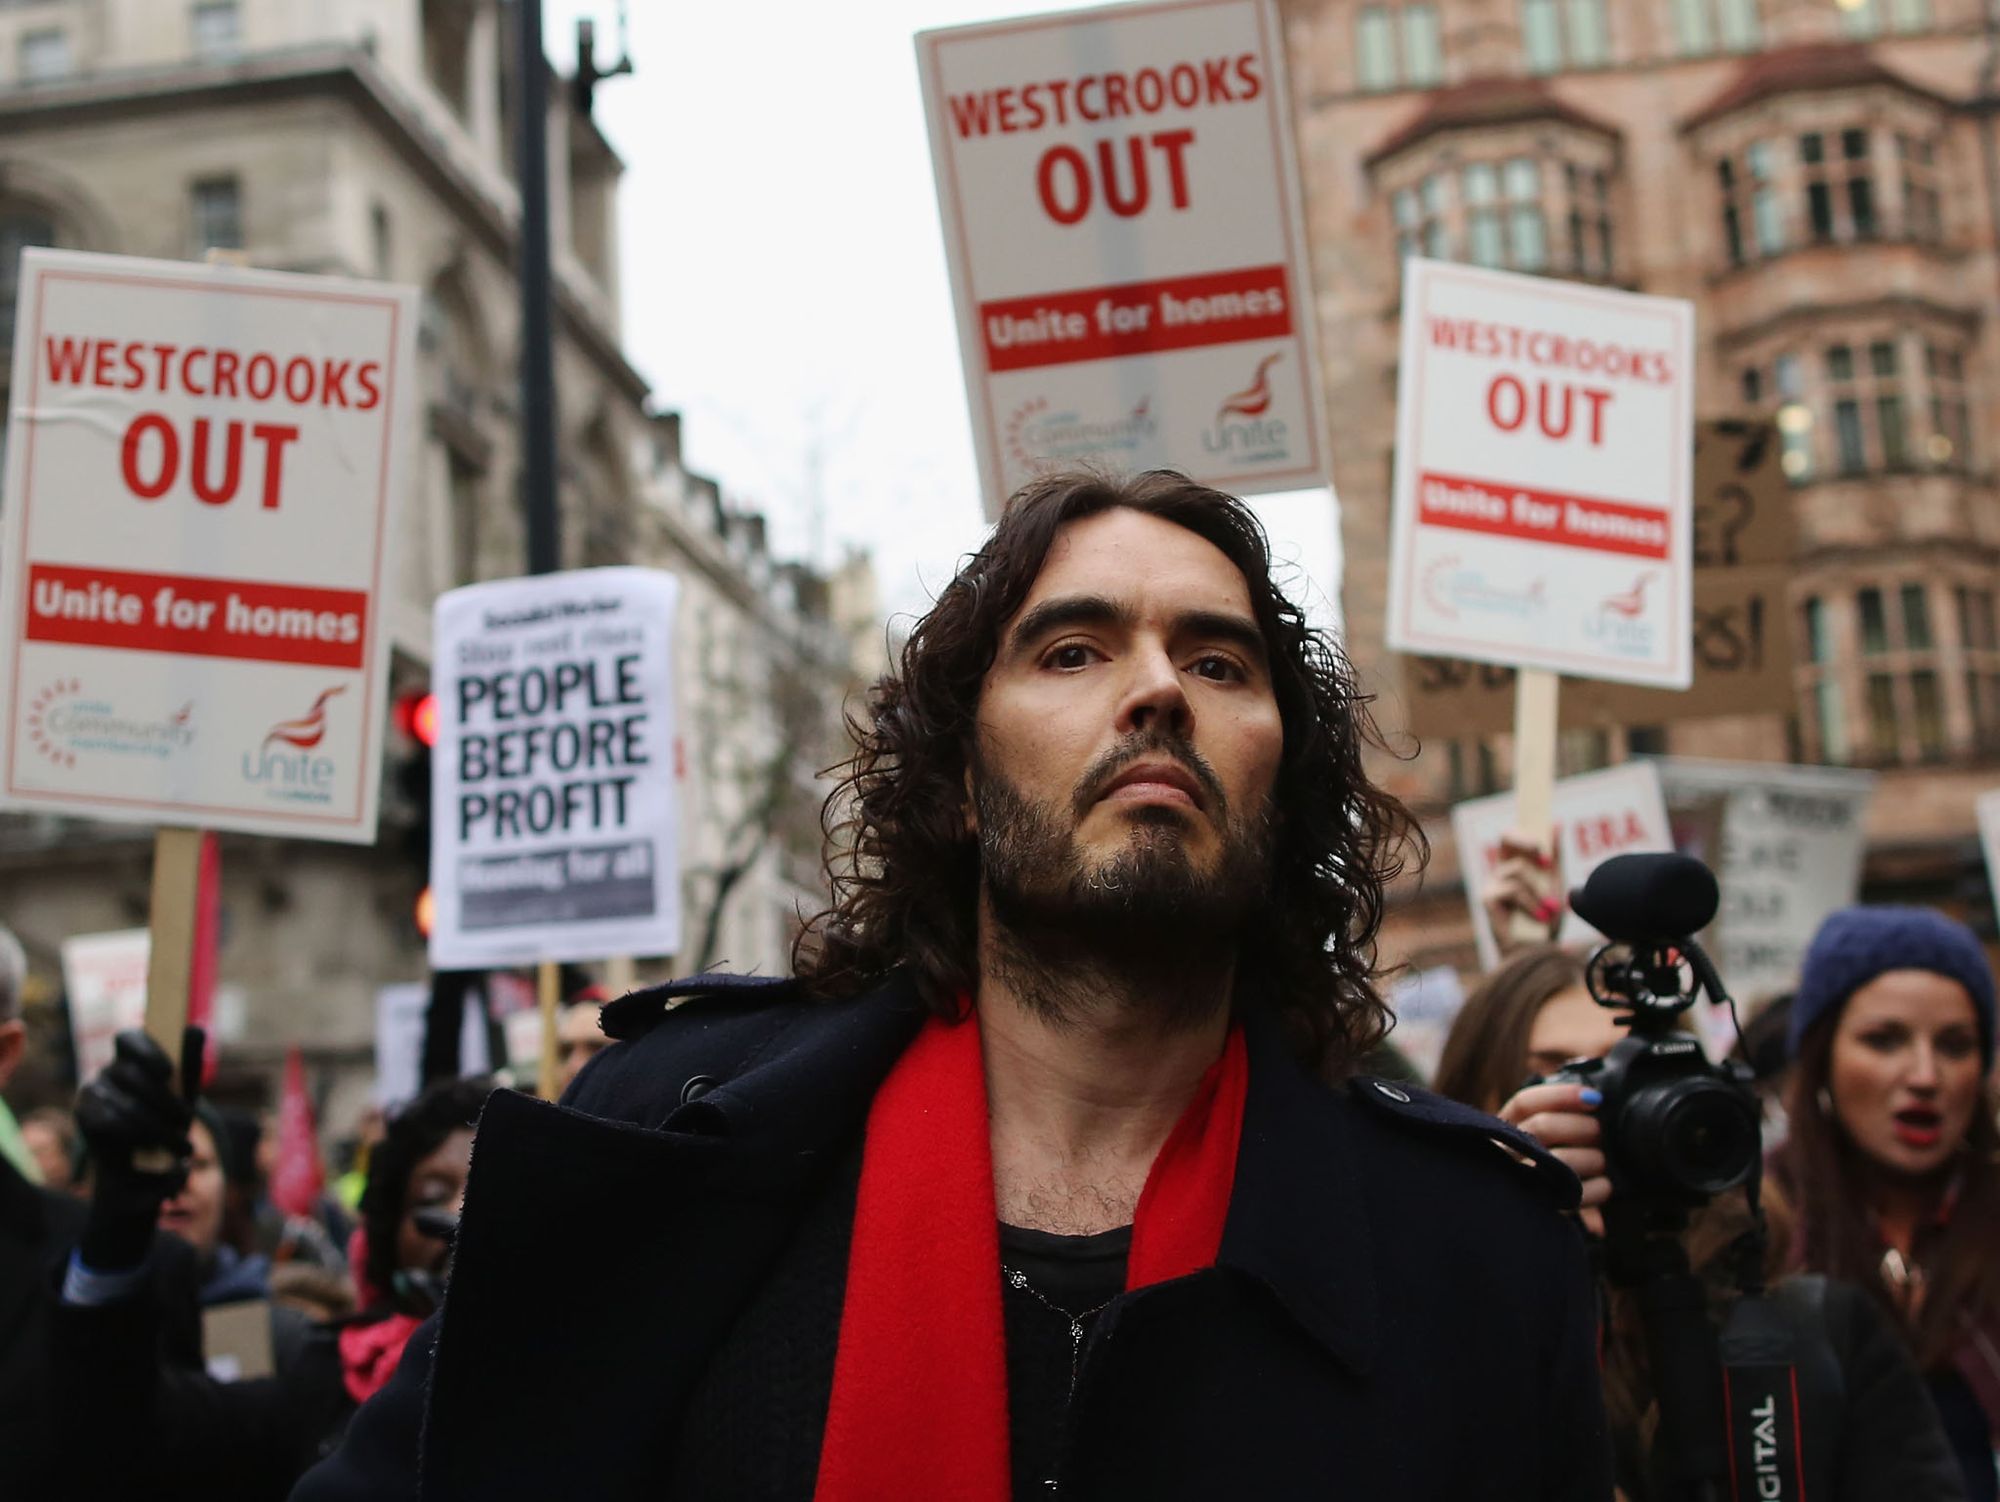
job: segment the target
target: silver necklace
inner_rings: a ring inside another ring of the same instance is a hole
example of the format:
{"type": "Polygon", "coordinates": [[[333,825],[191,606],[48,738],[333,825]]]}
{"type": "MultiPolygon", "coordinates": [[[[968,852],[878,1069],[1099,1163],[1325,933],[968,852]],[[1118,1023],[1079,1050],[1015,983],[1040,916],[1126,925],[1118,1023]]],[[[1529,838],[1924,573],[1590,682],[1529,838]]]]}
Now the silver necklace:
{"type": "Polygon", "coordinates": [[[1073,1401],[1080,1370],[1081,1349],[1086,1332],[1084,1322],[1104,1310],[1112,1300],[1107,1300],[1087,1310],[1073,1312],[1059,1306],[1034,1287],[1022,1271],[1003,1266],[1003,1271],[1010,1286],[1029,1295],[1046,1308],[1062,1317],[1067,1323],[1072,1345],[1072,1363],[1067,1403],[1073,1401]]]}

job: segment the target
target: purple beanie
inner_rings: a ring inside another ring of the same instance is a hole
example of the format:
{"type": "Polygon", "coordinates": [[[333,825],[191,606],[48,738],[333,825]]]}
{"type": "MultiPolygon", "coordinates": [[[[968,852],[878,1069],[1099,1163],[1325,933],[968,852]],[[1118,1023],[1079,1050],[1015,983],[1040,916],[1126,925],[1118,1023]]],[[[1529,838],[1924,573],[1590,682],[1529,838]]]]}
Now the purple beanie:
{"type": "Polygon", "coordinates": [[[1808,948],[1790,1012],[1787,1040],[1788,1055],[1796,1059],[1803,1036],[1821,1016],[1838,1011],[1853,993],[1883,973],[1895,970],[1922,970],[1959,982],[1971,997],[1979,1026],[1984,1067],[1990,1072],[1994,1061],[1996,1006],[1994,977],[1978,940],[1967,926],[1928,908],[1863,905],[1836,911],[1824,921],[1808,948]]]}

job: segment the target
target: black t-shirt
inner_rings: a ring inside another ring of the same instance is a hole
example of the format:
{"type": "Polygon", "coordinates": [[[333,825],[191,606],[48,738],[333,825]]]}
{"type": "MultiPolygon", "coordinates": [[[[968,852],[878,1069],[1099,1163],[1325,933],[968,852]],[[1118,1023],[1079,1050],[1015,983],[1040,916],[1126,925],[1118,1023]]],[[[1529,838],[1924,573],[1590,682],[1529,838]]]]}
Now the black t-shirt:
{"type": "Polygon", "coordinates": [[[1062,1236],[1001,1224],[1000,1229],[1004,1324],[1007,1352],[1013,1494],[1017,1502],[1051,1496],[1063,1430],[1082,1349],[1104,1306],[1124,1291],[1131,1235],[1129,1226],[1090,1236],[1062,1236]]]}
{"type": "MultiPolygon", "coordinates": [[[[809,1502],[813,1492],[832,1382],[861,1153],[858,1142],[808,1206],[798,1230],[692,1391],[672,1442],[675,1454],[667,1502],[809,1502]]],[[[1016,1502],[1047,1502],[1067,1414],[1075,1353],[1068,1317],[1033,1298],[1030,1288],[1061,1310],[1081,1316],[1086,1345],[1100,1307],[1123,1291],[1131,1228],[1085,1237],[1062,1237],[1001,1225],[1003,1320],[1007,1351],[1013,1490],[1016,1502]],[[1012,1284],[1008,1272],[1022,1273],[1028,1288],[1012,1284]]]]}

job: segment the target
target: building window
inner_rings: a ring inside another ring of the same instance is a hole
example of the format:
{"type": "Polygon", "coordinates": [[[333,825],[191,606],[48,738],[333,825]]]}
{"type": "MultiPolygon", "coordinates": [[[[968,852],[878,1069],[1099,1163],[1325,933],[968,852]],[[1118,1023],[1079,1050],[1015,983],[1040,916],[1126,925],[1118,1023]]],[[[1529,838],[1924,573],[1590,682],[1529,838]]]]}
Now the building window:
{"type": "Polygon", "coordinates": [[[1818,758],[1821,762],[1844,763],[1851,758],[1845,722],[1841,683],[1837,671],[1838,655],[1827,601],[1810,596],[1803,605],[1803,637],[1807,656],[1804,677],[1807,722],[1811,729],[1818,758]]]}
{"type": "Polygon", "coordinates": [[[1901,210],[1904,233],[1911,239],[1930,244],[1940,243],[1942,236],[1941,198],[1936,167],[1937,148],[1933,140],[1900,133],[1895,137],[1900,180],[1901,210]]]}
{"type": "Polygon", "coordinates": [[[69,34],[62,29],[39,29],[22,33],[19,42],[19,73],[22,81],[28,83],[49,82],[67,77],[73,71],[69,34]]]}
{"type": "Polygon", "coordinates": [[[1878,761],[1941,760],[1946,752],[1945,718],[1937,640],[1932,628],[1928,587],[1913,580],[1890,586],[1860,588],[1855,598],[1870,757],[1878,761]]]}
{"type": "Polygon", "coordinates": [[[1930,425],[1925,444],[1926,457],[1938,468],[1965,469],[1972,463],[1971,432],[1965,377],[1965,359],[1961,350],[1926,341],[1925,359],[1930,425]]]}
{"type": "Polygon", "coordinates": [[[1584,169],[1573,163],[1566,163],[1564,176],[1567,188],[1567,245],[1570,270],[1579,275],[1609,278],[1612,270],[1613,256],[1608,174],[1602,169],[1584,169]]]}
{"type": "Polygon", "coordinates": [[[210,249],[240,249],[243,245],[239,180],[233,176],[197,180],[192,186],[191,193],[195,252],[200,253],[210,249]]]}
{"type": "Polygon", "coordinates": [[[1397,191],[1392,197],[1392,211],[1395,218],[1400,258],[1415,255],[1448,260],[1450,251],[1444,204],[1446,178],[1441,174],[1431,174],[1417,184],[1397,191]]]}
{"type": "Polygon", "coordinates": [[[192,45],[195,57],[202,60],[222,60],[236,56],[240,48],[240,16],[237,0],[198,0],[191,12],[192,45]]]}
{"type": "Polygon", "coordinates": [[[1684,55],[1701,55],[1717,51],[1743,51],[1755,48],[1761,41],[1761,25],[1756,0],[1673,0],[1673,21],[1678,51],[1684,55]]]}
{"type": "Polygon", "coordinates": [[[1842,12],[1844,25],[1849,35],[1864,38],[1880,35],[1885,28],[1895,32],[1909,32],[1925,30],[1930,24],[1930,8],[1927,0],[1838,0],[1838,7],[1842,12]]]}
{"type": "Polygon", "coordinates": [[[1440,23],[1436,5],[1427,1],[1396,6],[1372,5],[1361,8],[1356,21],[1356,68],[1359,87],[1365,91],[1383,91],[1405,86],[1418,88],[1434,86],[1443,79],[1443,59],[1440,23]]]}
{"type": "Polygon", "coordinates": [[[54,225],[46,216],[29,210],[0,210],[0,361],[11,355],[21,252],[29,246],[52,246],[56,243],[54,225]]]}
{"type": "Polygon", "coordinates": [[[1965,688],[1977,749],[1988,752],[2000,750],[2000,630],[1996,629],[1995,595],[1992,589],[1960,585],[1954,590],[1961,653],[1964,660],[1965,688]]]}
{"type": "Polygon", "coordinates": [[[1521,36],[1528,69],[1532,73],[1551,73],[1566,68],[1586,68],[1604,65],[1609,59],[1610,52],[1605,0],[1521,0],[1521,36]]]}
{"type": "Polygon", "coordinates": [[[1739,161],[1723,157],[1717,164],[1718,183],[1722,194],[1724,242],[1731,265],[1744,265],[1750,258],[1774,255],[1786,248],[1786,233],[1774,147],[1770,140],[1750,143],[1739,161]]]}
{"type": "Polygon", "coordinates": [[[1913,457],[1903,385],[1902,359],[1898,343],[1892,336],[1871,340],[1863,350],[1845,343],[1828,346],[1825,352],[1825,378],[1832,407],[1839,473],[1848,477],[1876,470],[1899,471],[1910,469],[1913,457]]]}

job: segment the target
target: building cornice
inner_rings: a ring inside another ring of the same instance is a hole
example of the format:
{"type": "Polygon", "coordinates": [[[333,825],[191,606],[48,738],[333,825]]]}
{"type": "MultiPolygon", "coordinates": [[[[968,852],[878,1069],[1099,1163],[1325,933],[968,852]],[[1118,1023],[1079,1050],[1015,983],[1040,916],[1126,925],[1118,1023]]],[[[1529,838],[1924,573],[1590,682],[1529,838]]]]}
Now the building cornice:
{"type": "Polygon", "coordinates": [[[1390,158],[1401,154],[1434,136],[1450,132],[1485,129],[1516,123],[1557,122],[1603,136],[1615,142],[1622,138],[1619,128],[1561,99],[1540,78],[1491,77],[1472,80],[1431,94],[1418,114],[1369,151],[1363,158],[1363,167],[1371,171],[1390,158]]]}
{"type": "Polygon", "coordinates": [[[1955,325],[1969,333],[1979,325],[1982,315],[1977,306],[1954,307],[1923,296],[1898,294],[1882,296],[1862,297],[1849,301],[1825,300],[1789,305],[1753,322],[1716,332],[1713,344],[1720,353],[1735,350],[1795,326],[1821,324],[1833,320],[1922,317],[1955,325]]]}
{"type": "Polygon", "coordinates": [[[1678,122],[1680,134],[1691,134],[1716,121],[1782,95],[1887,86],[1945,110],[1953,108],[1955,102],[1889,68],[1863,43],[1855,42],[1807,44],[1752,54],[1728,85],[1678,122]]]}
{"type": "MultiPolygon", "coordinates": [[[[96,73],[58,82],[0,90],[0,133],[17,139],[29,130],[154,116],[162,113],[319,97],[336,99],[355,107],[429,187],[441,197],[494,257],[511,268],[517,261],[518,202],[501,202],[449,156],[436,128],[422,118],[363,47],[319,44],[253,54],[229,61],[96,73]]],[[[616,336],[558,276],[554,286],[555,314],[562,330],[631,401],[642,406],[651,391],[648,383],[626,358],[616,336]]]]}

